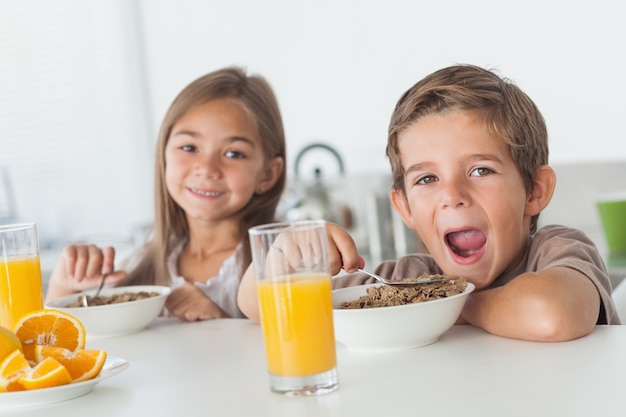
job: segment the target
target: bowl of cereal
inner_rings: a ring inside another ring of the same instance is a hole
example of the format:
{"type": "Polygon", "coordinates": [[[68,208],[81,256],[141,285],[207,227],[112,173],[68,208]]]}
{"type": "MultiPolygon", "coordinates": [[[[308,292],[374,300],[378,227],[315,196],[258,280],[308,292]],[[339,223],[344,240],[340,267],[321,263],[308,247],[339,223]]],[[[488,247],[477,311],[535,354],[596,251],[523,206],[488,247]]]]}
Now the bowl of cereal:
{"type": "Polygon", "coordinates": [[[119,336],[134,333],[143,329],[157,317],[163,310],[167,296],[171,291],[169,287],[152,285],[139,285],[103,288],[98,296],[94,298],[96,290],[91,290],[58,298],[47,303],[45,308],[51,308],[63,311],[73,315],[83,323],[88,338],[95,338],[119,336]],[[88,299],[88,307],[81,306],[81,294],[86,294],[88,299]]]}
{"type": "Polygon", "coordinates": [[[374,351],[384,351],[408,349],[433,344],[448,330],[452,327],[460,315],[468,296],[476,287],[463,279],[450,279],[443,282],[407,287],[386,286],[379,283],[360,285],[333,290],[333,315],[336,341],[351,349],[374,351]]]}

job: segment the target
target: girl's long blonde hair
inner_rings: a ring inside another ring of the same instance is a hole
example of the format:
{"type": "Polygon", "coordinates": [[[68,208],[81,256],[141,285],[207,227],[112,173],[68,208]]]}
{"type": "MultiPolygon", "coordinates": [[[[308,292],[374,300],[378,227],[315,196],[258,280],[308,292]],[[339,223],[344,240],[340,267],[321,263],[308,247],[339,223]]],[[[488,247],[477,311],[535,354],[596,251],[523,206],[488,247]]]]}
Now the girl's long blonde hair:
{"type": "MultiPolygon", "coordinates": [[[[126,284],[148,284],[169,285],[167,258],[174,246],[188,235],[189,229],[184,210],[171,198],[167,190],[165,180],[165,150],[173,125],[191,109],[212,100],[226,98],[238,101],[249,114],[256,124],[261,141],[265,158],[267,162],[276,157],[282,157],[286,167],[286,148],[284,130],[278,103],[272,88],[264,78],[258,75],[247,75],[244,69],[236,67],[228,67],[207,74],[195,80],[182,90],[169,107],[162,123],[158,138],[155,162],[155,219],[150,239],[144,249],[144,255],[137,267],[130,271],[126,284]]],[[[284,168],[279,179],[269,191],[261,194],[255,194],[240,213],[240,233],[244,242],[245,256],[244,270],[251,260],[247,230],[253,226],[274,221],[275,212],[286,183],[286,171],[284,168]]]]}

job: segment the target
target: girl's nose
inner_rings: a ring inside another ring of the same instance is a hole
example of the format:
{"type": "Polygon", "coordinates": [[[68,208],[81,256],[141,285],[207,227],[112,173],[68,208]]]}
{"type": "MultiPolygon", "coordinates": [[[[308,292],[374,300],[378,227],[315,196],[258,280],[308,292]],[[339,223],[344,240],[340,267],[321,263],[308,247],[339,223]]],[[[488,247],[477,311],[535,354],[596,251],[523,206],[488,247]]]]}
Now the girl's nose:
{"type": "Polygon", "coordinates": [[[208,178],[217,178],[221,176],[221,172],[220,161],[219,155],[208,155],[198,159],[195,165],[194,170],[197,175],[208,178]]]}

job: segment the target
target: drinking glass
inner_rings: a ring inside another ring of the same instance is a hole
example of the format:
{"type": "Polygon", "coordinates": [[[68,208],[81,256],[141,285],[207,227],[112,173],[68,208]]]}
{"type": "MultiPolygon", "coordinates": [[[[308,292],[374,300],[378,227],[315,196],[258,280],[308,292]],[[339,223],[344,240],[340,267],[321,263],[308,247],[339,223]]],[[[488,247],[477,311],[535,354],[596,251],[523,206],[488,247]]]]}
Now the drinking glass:
{"type": "Polygon", "coordinates": [[[249,233],[259,300],[261,323],[264,339],[271,390],[276,393],[288,395],[316,395],[334,391],[338,386],[338,379],[332,305],[332,292],[325,221],[298,221],[261,225],[250,229],[249,233]]]}
{"type": "Polygon", "coordinates": [[[35,223],[4,225],[0,226],[0,326],[13,330],[14,326],[24,314],[43,308],[44,303],[43,286],[41,273],[39,251],[36,228],[35,223]]]}

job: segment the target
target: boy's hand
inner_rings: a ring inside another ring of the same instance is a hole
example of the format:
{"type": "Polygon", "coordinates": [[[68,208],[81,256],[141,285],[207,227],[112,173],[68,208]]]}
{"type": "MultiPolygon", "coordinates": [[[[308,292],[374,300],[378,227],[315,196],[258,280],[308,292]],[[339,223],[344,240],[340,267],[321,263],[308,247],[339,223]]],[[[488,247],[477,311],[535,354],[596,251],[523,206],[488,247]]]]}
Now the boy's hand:
{"type": "Polygon", "coordinates": [[[348,273],[355,272],[357,268],[363,268],[365,264],[364,259],[358,255],[356,244],[350,235],[346,231],[336,224],[328,222],[327,225],[327,232],[329,240],[329,259],[331,276],[337,275],[342,269],[348,273]]]}
{"type": "Polygon", "coordinates": [[[173,290],[167,298],[165,306],[170,313],[182,320],[187,321],[209,320],[224,317],[228,317],[223,311],[196,286],[191,283],[187,282],[173,290]]]}
{"type": "Polygon", "coordinates": [[[103,275],[109,274],[106,279],[106,285],[114,285],[127,277],[126,271],[114,271],[115,248],[111,247],[101,248],[94,245],[68,245],[63,250],[52,275],[50,279],[48,293],[45,300],[51,300],[58,297],[97,287],[100,283],[103,275]]]}
{"type": "MultiPolygon", "coordinates": [[[[328,239],[330,272],[331,276],[337,275],[343,269],[347,272],[353,272],[358,268],[363,268],[365,263],[363,258],[359,256],[355,242],[349,234],[339,226],[333,223],[327,223],[326,226],[328,239]]],[[[259,310],[254,269],[254,265],[250,264],[243,277],[239,288],[238,297],[238,305],[243,314],[255,322],[259,323],[259,310]]],[[[288,246],[276,248],[285,254],[288,246]]]]}
{"type": "MultiPolygon", "coordinates": [[[[272,244],[267,256],[267,264],[273,267],[272,273],[280,275],[289,273],[294,268],[300,267],[301,262],[309,260],[313,262],[318,259],[324,242],[320,242],[316,233],[308,234],[304,232],[297,234],[281,233],[272,244]],[[271,262],[275,257],[279,262],[271,262]]],[[[326,228],[330,275],[333,276],[339,273],[342,268],[348,272],[352,272],[364,266],[364,259],[358,255],[356,246],[351,236],[339,226],[333,223],[326,223],[326,228]]]]}

